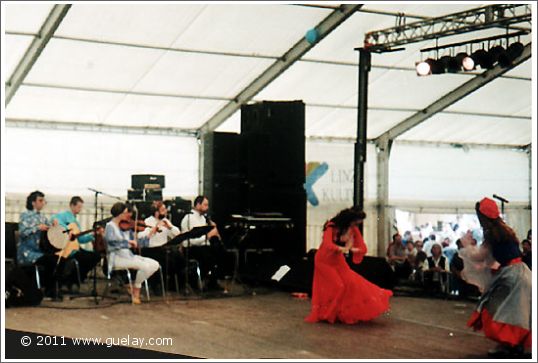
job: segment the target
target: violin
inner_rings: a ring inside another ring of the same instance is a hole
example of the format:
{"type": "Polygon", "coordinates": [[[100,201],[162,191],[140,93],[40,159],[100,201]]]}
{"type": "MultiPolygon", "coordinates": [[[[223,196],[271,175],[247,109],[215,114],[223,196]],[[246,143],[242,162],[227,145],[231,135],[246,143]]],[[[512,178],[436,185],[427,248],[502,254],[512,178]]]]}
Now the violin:
{"type": "MultiPolygon", "coordinates": [[[[146,225],[143,221],[139,220],[136,221],[132,220],[120,220],[119,225],[120,229],[124,231],[130,230],[132,229],[138,231],[136,232],[141,232],[145,230],[147,228],[154,228],[151,226],[146,225]]],[[[156,232],[160,232],[162,231],[159,227],[156,232]]]]}

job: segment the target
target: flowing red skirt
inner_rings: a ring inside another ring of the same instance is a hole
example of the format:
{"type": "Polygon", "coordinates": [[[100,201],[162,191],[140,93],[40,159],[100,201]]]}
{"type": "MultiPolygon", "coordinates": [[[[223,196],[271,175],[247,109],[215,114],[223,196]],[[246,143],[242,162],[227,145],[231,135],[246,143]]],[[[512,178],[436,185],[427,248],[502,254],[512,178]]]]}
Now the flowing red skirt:
{"type": "Polygon", "coordinates": [[[314,276],[311,313],[304,320],[310,322],[326,321],[330,323],[338,322],[353,324],[359,321],[369,321],[390,309],[389,300],[392,295],[392,291],[381,288],[365,279],[350,268],[342,254],[326,253],[320,250],[316,256],[315,263],[315,272],[314,276]]]}

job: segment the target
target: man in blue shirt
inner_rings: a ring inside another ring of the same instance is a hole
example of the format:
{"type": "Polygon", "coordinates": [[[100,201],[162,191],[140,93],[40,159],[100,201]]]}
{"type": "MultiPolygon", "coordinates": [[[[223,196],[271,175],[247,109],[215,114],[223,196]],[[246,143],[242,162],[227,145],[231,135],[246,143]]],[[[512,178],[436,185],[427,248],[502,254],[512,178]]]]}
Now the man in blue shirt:
{"type": "Polygon", "coordinates": [[[42,267],[40,275],[42,283],[45,289],[45,295],[49,297],[56,297],[56,292],[54,287],[55,283],[54,275],[62,273],[65,262],[65,259],[60,259],[49,251],[44,251],[41,242],[42,236],[48,230],[51,225],[57,224],[57,222],[51,223],[41,212],[46,203],[44,193],[36,190],[28,195],[26,202],[26,210],[21,214],[18,228],[19,232],[19,241],[17,247],[17,261],[20,266],[30,266],[37,265],[42,267]]]}
{"type": "MultiPolygon", "coordinates": [[[[77,238],[81,249],[73,251],[69,257],[69,259],[73,258],[78,262],[79,266],[81,281],[84,281],[88,272],[95,267],[102,257],[99,254],[93,251],[94,232],[86,234],[77,238]]],[[[77,216],[82,210],[84,203],[83,199],[77,195],[71,198],[69,205],[69,210],[64,211],[52,216],[52,221],[58,221],[59,225],[67,229],[70,224],[74,223],[81,232],[81,227],[79,221],[77,220],[77,216]]],[[[70,290],[74,289],[78,282],[75,275],[65,282],[70,286],[70,290]]],[[[95,232],[102,235],[102,227],[95,232]]],[[[72,231],[68,235],[73,236],[72,231]]]]}

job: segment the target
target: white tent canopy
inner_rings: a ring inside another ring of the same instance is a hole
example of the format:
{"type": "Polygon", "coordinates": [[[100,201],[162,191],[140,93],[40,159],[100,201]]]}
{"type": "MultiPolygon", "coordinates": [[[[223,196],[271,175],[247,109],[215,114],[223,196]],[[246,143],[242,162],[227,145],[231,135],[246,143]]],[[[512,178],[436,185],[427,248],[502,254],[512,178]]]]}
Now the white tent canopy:
{"type": "MultiPolygon", "coordinates": [[[[235,96],[334,9],[289,5],[219,4],[206,5],[160,4],[75,4],[70,9],[6,110],[7,119],[97,123],[131,126],[171,127],[190,130],[198,128],[235,96]]],[[[303,99],[307,105],[307,136],[355,137],[357,93],[357,52],[352,49],[361,45],[366,32],[393,26],[396,16],[371,13],[370,11],[438,16],[481,6],[476,4],[409,5],[367,4],[258,94],[254,100],[303,99]]],[[[529,145],[531,132],[531,60],[507,73],[518,78],[501,78],[445,110],[467,114],[448,118],[443,112],[425,122],[421,130],[404,135],[407,140],[469,142],[514,145],[529,145]],[[440,134],[439,125],[451,125],[454,118],[459,123],[484,123],[483,117],[474,114],[490,114],[497,133],[473,138],[456,134],[462,128],[457,124],[440,134]]],[[[403,52],[374,54],[369,93],[370,118],[368,138],[373,138],[473,77],[466,74],[449,74],[433,77],[416,77],[413,63],[421,58],[419,49],[432,45],[431,41],[408,45],[403,52]]],[[[52,4],[10,4],[6,6],[7,76],[11,73],[51,9],[52,4]]],[[[503,29],[490,29],[441,39],[443,44],[502,33],[503,29]]],[[[531,37],[525,36],[521,41],[528,42],[531,37]]]]}

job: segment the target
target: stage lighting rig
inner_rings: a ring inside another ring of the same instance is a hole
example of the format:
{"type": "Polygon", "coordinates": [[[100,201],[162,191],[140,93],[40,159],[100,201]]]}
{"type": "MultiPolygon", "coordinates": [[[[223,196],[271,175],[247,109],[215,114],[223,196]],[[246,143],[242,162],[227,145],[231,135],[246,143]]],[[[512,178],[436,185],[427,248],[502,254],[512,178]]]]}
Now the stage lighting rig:
{"type": "Polygon", "coordinates": [[[491,69],[498,64],[502,67],[507,68],[511,66],[513,61],[523,53],[524,46],[520,41],[520,36],[528,34],[527,30],[518,32],[473,40],[469,41],[438,46],[422,49],[420,53],[428,53],[428,58],[415,63],[417,75],[424,76],[435,74],[467,72],[478,69],[482,70],[491,69]],[[479,49],[472,50],[476,44],[479,49]],[[444,53],[440,57],[440,50],[444,53]],[[465,51],[460,50],[465,47],[465,51]]]}

